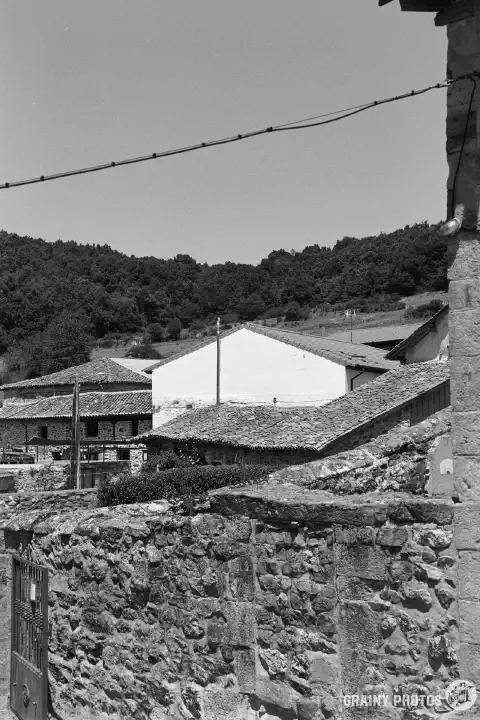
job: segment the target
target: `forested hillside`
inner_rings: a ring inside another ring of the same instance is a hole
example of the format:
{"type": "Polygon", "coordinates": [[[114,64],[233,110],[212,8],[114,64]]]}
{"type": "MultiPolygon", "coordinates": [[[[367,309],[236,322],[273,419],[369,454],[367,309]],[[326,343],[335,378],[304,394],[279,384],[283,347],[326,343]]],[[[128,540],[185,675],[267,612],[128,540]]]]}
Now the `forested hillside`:
{"type": "Polygon", "coordinates": [[[72,241],[51,243],[1,231],[0,236],[0,352],[17,345],[23,340],[51,328],[73,314],[83,330],[97,339],[111,333],[137,332],[150,326],[157,335],[168,328],[173,337],[181,328],[200,328],[205,321],[219,314],[237,313],[240,321],[282,313],[287,308],[293,315],[299,309],[363,298],[384,298],[446,288],[446,241],[438,235],[437,227],[422,223],[387,234],[359,239],[346,237],[330,248],[312,245],[300,252],[281,250],[274,251],[257,265],[227,263],[208,266],[181,254],[172,259],[127,256],[104,245],[79,245],[72,241]]]}

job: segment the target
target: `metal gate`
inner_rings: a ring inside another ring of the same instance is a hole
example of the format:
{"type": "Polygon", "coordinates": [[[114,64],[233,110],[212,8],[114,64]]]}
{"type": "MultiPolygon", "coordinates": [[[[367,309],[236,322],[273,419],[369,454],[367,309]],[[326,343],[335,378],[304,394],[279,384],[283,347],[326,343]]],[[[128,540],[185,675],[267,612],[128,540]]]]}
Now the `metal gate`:
{"type": "Polygon", "coordinates": [[[47,720],[48,680],[48,569],[13,555],[12,580],[11,668],[10,681],[10,706],[16,716],[22,720],[47,720]]]}

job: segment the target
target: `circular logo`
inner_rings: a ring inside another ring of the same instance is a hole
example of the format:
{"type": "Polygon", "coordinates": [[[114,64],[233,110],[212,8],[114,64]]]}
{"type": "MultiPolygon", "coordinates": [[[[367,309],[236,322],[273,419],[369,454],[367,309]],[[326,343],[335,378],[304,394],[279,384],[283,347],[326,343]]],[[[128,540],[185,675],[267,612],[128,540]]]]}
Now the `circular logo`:
{"type": "Polygon", "coordinates": [[[446,702],[452,710],[461,711],[465,711],[471,709],[475,704],[477,697],[476,689],[474,683],[468,680],[462,680],[458,679],[450,683],[446,690],[446,702]]]}

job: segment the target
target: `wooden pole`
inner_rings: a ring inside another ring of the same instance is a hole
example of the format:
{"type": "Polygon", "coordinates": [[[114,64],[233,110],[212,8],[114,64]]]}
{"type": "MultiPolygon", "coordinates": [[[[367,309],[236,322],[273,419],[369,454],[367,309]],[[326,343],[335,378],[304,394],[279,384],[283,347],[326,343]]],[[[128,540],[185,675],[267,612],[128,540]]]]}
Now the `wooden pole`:
{"type": "Polygon", "coordinates": [[[72,489],[80,488],[80,419],[79,396],[79,387],[78,379],[76,379],[74,387],[72,407],[72,431],[71,454],[71,476],[70,485],[72,489]]]}
{"type": "Polygon", "coordinates": [[[216,406],[220,405],[220,317],[217,317],[217,363],[216,386],[216,406]]]}

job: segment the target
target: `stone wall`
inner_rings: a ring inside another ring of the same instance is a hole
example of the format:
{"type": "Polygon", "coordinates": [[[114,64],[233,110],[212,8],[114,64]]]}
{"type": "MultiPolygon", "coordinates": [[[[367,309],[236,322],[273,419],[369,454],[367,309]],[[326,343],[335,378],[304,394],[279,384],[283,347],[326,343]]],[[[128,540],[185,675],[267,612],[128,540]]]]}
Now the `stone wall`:
{"type": "MultiPolygon", "coordinates": [[[[40,436],[40,428],[44,426],[48,427],[48,439],[61,440],[71,440],[71,422],[66,420],[54,420],[50,418],[43,420],[22,421],[18,420],[4,420],[0,422],[0,447],[25,446],[27,441],[40,436]]],[[[132,420],[120,419],[114,421],[110,420],[99,420],[98,427],[98,435],[90,439],[106,440],[105,441],[132,437],[132,420]]],[[[144,433],[151,429],[151,418],[140,418],[138,422],[138,434],[144,433]]],[[[89,439],[85,421],[80,422],[80,433],[82,439],[89,439]]]]}
{"type": "Polygon", "coordinates": [[[399,427],[355,449],[301,465],[281,469],[270,475],[270,481],[281,483],[290,482],[312,489],[328,490],[337,494],[346,495],[376,491],[404,491],[417,495],[426,495],[451,498],[455,494],[452,474],[451,427],[451,411],[447,408],[415,426],[404,429],[399,427]]]}
{"type": "MultiPolygon", "coordinates": [[[[329,493],[273,484],[255,488],[212,492],[209,508],[190,516],[172,513],[167,503],[65,511],[40,501],[39,509],[26,505],[3,509],[5,553],[18,548],[18,536],[29,537],[28,557],[49,568],[50,682],[53,705],[60,718],[159,720],[187,718],[234,720],[312,720],[366,717],[364,709],[343,708],[340,693],[398,692],[407,694],[437,692],[456,676],[461,628],[456,612],[458,553],[452,543],[454,504],[402,495],[366,495],[342,500],[329,493]]],[[[378,707],[372,717],[410,718],[391,708],[380,714],[378,707]]],[[[469,593],[473,582],[464,572],[459,581],[469,593]]],[[[76,492],[73,503],[87,496],[76,492]]]]}

